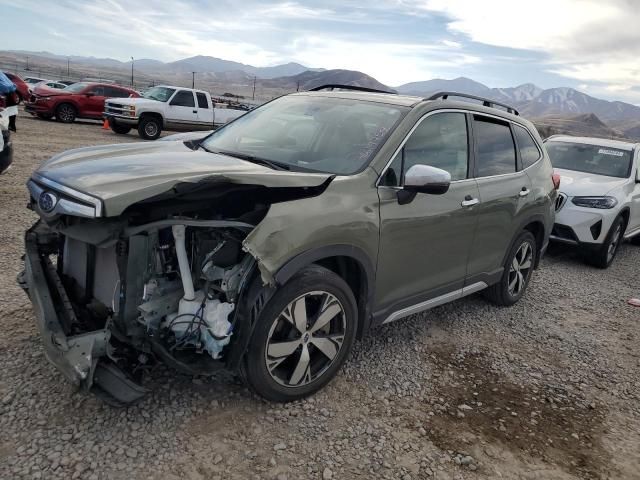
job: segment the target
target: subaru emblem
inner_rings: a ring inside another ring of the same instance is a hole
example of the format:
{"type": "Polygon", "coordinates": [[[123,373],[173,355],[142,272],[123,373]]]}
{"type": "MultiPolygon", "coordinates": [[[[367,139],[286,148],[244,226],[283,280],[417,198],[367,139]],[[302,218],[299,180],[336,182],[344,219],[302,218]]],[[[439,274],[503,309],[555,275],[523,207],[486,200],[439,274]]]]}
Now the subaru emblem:
{"type": "Polygon", "coordinates": [[[39,197],[38,201],[38,205],[41,210],[46,213],[49,213],[54,210],[58,201],[57,197],[54,193],[48,192],[42,192],[39,197]]]}

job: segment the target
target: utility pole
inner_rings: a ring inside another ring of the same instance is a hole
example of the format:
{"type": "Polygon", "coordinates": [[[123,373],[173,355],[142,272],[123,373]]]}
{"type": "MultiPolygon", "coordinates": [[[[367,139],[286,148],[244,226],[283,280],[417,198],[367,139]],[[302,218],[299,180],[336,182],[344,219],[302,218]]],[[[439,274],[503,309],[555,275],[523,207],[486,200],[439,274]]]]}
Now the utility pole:
{"type": "Polygon", "coordinates": [[[29,71],[29,56],[26,56],[26,69],[24,70],[29,71]]]}
{"type": "Polygon", "coordinates": [[[132,89],[134,86],[134,57],[131,56],[131,83],[132,89]]]}
{"type": "Polygon", "coordinates": [[[70,59],[68,56],[67,61],[67,76],[69,79],[70,75],[70,59]]]}
{"type": "Polygon", "coordinates": [[[254,76],[253,87],[253,91],[252,100],[255,100],[256,81],[257,76],[254,76]]]}
{"type": "Polygon", "coordinates": [[[296,92],[300,91],[299,90],[299,83],[300,83],[298,79],[297,83],[296,92]]]}
{"type": "Polygon", "coordinates": [[[195,73],[198,73],[193,71],[192,72],[192,89],[195,89],[195,73]]]}

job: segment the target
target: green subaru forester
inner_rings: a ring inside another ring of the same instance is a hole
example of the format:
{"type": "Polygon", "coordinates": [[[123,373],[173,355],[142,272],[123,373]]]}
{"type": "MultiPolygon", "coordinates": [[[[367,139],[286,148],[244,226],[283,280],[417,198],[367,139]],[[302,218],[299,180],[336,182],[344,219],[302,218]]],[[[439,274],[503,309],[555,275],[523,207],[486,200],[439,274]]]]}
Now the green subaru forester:
{"type": "Polygon", "coordinates": [[[509,106],[466,95],[443,92],[427,99],[377,92],[355,87],[328,86],[275,99],[205,137],[82,148],[62,153],[45,162],[28,181],[32,208],[41,218],[26,234],[25,270],[18,279],[32,300],[47,357],[73,383],[117,405],[132,403],[148,392],[141,372],[158,361],[192,375],[207,375],[224,368],[239,372],[254,391],[271,400],[289,401],[312,394],[330,381],[347,357],[355,340],[374,328],[482,290],[497,305],[511,305],[521,298],[545,249],[554,220],[555,188],[552,168],[536,129],[509,106]]]}

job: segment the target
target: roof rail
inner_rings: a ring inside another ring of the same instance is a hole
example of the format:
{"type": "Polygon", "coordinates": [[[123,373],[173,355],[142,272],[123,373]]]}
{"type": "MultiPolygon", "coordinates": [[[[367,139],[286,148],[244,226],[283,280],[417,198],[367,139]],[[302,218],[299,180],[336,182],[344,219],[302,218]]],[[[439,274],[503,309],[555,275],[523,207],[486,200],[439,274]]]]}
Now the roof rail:
{"type": "Polygon", "coordinates": [[[351,85],[333,84],[326,84],[311,89],[308,91],[319,91],[327,89],[333,90],[336,89],[348,90],[366,92],[374,93],[397,94],[396,92],[392,91],[387,91],[365,87],[355,86],[351,85]]]}
{"type": "Polygon", "coordinates": [[[509,114],[519,115],[519,112],[513,107],[500,102],[478,96],[468,94],[453,92],[449,92],[445,91],[436,93],[429,97],[424,99],[430,101],[439,99],[446,100],[449,96],[456,97],[466,98],[476,100],[482,102],[483,106],[493,108],[497,106],[504,108],[509,114]]]}

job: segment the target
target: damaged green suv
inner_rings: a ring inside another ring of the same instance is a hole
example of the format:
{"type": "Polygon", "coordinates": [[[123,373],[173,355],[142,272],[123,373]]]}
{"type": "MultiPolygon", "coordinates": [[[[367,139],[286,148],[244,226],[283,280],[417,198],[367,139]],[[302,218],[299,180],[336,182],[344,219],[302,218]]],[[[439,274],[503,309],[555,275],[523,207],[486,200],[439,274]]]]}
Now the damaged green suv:
{"type": "Polygon", "coordinates": [[[375,327],[482,290],[498,305],[511,305],[521,298],[546,246],[553,222],[556,193],[550,163],[535,128],[509,107],[482,98],[482,104],[450,99],[461,94],[443,93],[427,99],[336,86],[282,97],[254,110],[202,139],[98,146],[67,151],[46,161],[29,179],[30,206],[41,218],[26,234],[25,270],[17,279],[32,300],[47,357],[71,382],[118,405],[134,402],[145,394],[143,372],[159,362],[192,375],[208,375],[222,368],[238,372],[257,393],[271,400],[290,401],[311,394],[332,380],[356,340],[375,327]]]}

